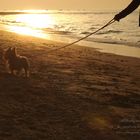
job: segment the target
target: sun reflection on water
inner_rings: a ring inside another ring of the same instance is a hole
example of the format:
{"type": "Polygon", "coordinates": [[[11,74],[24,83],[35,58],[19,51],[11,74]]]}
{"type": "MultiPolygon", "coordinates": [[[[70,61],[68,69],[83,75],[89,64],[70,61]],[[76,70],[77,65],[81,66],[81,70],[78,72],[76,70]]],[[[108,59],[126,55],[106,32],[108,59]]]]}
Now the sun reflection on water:
{"type": "Polygon", "coordinates": [[[42,29],[48,29],[53,27],[55,22],[54,21],[53,17],[51,15],[43,14],[18,14],[20,15],[16,15],[16,22],[21,24],[19,24],[15,26],[12,25],[8,27],[9,30],[16,33],[26,35],[37,36],[35,37],[45,38],[49,39],[49,35],[48,35],[42,31],[44,30],[42,29]]]}
{"type": "Polygon", "coordinates": [[[28,35],[32,36],[37,37],[48,39],[51,37],[49,35],[44,33],[40,30],[35,30],[31,28],[27,27],[13,26],[9,26],[8,29],[9,27],[9,31],[17,33],[23,35],[28,35]]]}
{"type": "Polygon", "coordinates": [[[16,22],[20,22],[23,23],[28,26],[36,28],[50,28],[54,25],[54,21],[51,15],[43,14],[23,14],[21,15],[17,15],[16,20],[16,22]]]}

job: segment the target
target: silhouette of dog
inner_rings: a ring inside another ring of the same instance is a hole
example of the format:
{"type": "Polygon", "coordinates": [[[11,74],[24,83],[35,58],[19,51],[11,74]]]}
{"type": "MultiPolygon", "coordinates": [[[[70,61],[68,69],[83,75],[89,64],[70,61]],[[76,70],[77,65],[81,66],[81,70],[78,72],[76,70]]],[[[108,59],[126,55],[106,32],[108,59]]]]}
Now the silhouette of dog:
{"type": "Polygon", "coordinates": [[[13,48],[9,47],[4,53],[3,58],[5,62],[6,66],[7,66],[11,73],[12,74],[14,75],[15,73],[20,75],[23,69],[25,73],[25,77],[29,77],[29,62],[27,58],[28,57],[18,55],[15,47],[13,48]]]}

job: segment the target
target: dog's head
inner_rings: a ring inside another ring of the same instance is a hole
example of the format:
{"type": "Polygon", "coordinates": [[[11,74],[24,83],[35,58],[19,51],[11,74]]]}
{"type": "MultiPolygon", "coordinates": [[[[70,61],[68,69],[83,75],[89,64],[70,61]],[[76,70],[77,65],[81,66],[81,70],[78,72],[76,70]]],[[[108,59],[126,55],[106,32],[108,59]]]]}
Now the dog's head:
{"type": "Polygon", "coordinates": [[[4,54],[3,57],[6,61],[7,60],[10,59],[11,55],[12,49],[10,46],[8,49],[6,49],[4,53],[2,54],[4,54]]]}
{"type": "Polygon", "coordinates": [[[4,59],[7,60],[17,56],[16,50],[15,46],[14,48],[9,47],[4,53],[4,59]]]}

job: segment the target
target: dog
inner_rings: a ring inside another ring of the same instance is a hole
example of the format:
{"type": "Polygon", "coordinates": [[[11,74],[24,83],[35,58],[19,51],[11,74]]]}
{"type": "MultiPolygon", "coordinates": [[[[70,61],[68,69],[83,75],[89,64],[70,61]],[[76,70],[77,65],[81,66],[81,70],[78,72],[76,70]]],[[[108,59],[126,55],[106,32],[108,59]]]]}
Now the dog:
{"type": "Polygon", "coordinates": [[[18,55],[17,52],[16,48],[15,47],[13,48],[9,47],[4,53],[3,55],[3,59],[5,63],[9,70],[10,70],[11,74],[15,75],[15,71],[17,75],[18,74],[22,74],[21,73],[23,69],[25,73],[25,77],[29,77],[29,62],[27,57],[18,55]]]}

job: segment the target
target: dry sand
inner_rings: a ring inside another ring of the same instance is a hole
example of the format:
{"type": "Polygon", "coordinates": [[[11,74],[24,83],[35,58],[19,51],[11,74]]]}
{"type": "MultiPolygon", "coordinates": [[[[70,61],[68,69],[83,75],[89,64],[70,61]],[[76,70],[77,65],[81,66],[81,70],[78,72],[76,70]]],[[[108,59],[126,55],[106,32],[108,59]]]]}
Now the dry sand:
{"type": "Polygon", "coordinates": [[[19,54],[27,56],[30,61],[30,78],[18,77],[8,74],[1,60],[0,63],[0,140],[95,140],[130,140],[134,139],[137,140],[140,136],[140,110],[140,59],[136,58],[122,56],[105,53],[101,53],[91,48],[79,46],[72,46],[68,48],[60,50],[51,54],[47,54],[47,51],[55,47],[59,47],[62,43],[44,40],[26,36],[17,35],[17,34],[0,31],[0,58],[1,58],[3,49],[10,47],[16,47],[19,54]]]}

